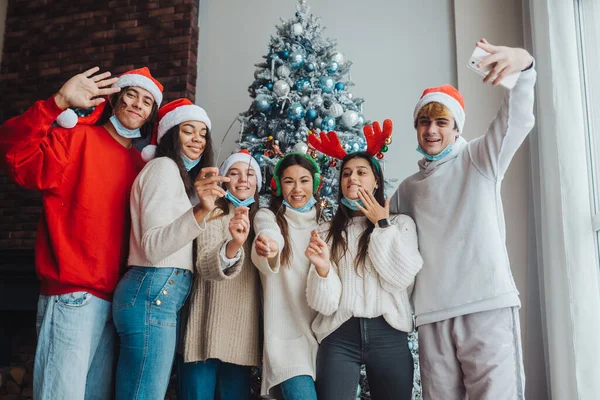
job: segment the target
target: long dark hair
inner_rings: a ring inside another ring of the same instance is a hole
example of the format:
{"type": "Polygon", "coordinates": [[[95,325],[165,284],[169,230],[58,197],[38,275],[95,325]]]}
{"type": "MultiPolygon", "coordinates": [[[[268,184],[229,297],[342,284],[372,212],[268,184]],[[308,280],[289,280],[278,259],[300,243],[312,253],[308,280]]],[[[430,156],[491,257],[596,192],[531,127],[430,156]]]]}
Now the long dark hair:
{"type": "MultiPolygon", "coordinates": [[[[276,216],[276,221],[279,227],[284,240],[284,246],[281,252],[281,264],[285,266],[291,266],[291,247],[289,241],[289,236],[288,223],[284,216],[287,208],[283,205],[283,195],[276,196],[275,194],[271,196],[269,208],[276,216]]],[[[277,176],[281,185],[281,182],[284,171],[289,167],[296,165],[304,168],[309,171],[311,176],[314,180],[315,173],[318,172],[310,161],[304,156],[297,154],[290,154],[283,159],[277,170],[277,176]]],[[[317,201],[316,206],[317,215],[320,215],[320,207],[318,193],[313,193],[313,195],[317,201]]]]}
{"type": "MultiPolygon", "coordinates": [[[[122,99],[129,87],[123,87],[121,91],[113,95],[108,99],[100,117],[96,123],[97,126],[104,125],[112,116],[115,108],[123,101],[122,99]]],[[[140,127],[140,131],[142,139],[146,139],[151,136],[155,125],[157,123],[158,107],[155,101],[153,103],[152,110],[146,122],[140,127]]]]}
{"type": "Polygon", "coordinates": [[[179,124],[168,130],[161,139],[156,150],[156,157],[168,157],[174,161],[177,165],[188,196],[191,196],[194,191],[193,184],[201,169],[205,167],[209,167],[213,165],[213,152],[211,132],[207,129],[206,138],[206,142],[200,162],[188,172],[186,170],[181,157],[181,143],[179,137],[179,124]]]}
{"type": "MultiPolygon", "coordinates": [[[[341,185],[344,166],[351,160],[357,158],[361,158],[367,160],[375,177],[377,186],[375,190],[374,196],[377,202],[383,207],[385,203],[384,184],[384,179],[381,167],[375,159],[369,154],[365,152],[357,152],[346,155],[341,163],[339,180],[340,186],[338,193],[338,202],[339,206],[332,220],[327,236],[327,241],[331,241],[331,250],[332,260],[337,264],[344,256],[348,252],[347,231],[349,222],[353,215],[353,211],[342,204],[341,200],[343,196],[341,185]]],[[[353,263],[357,269],[364,268],[365,264],[370,236],[374,228],[374,224],[367,219],[367,227],[360,237],[358,247],[358,253],[353,263]]]]}

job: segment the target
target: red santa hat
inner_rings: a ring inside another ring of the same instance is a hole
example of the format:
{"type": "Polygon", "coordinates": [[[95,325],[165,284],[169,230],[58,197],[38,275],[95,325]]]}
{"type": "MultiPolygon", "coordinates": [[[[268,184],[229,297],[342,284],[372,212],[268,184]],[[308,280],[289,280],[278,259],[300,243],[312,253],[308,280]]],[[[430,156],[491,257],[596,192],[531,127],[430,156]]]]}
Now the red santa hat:
{"type": "Polygon", "coordinates": [[[435,102],[442,104],[450,110],[456,122],[460,134],[462,134],[465,121],[464,101],[463,97],[459,91],[451,85],[447,84],[440,86],[426,89],[421,96],[415,107],[413,119],[416,121],[420,110],[426,105],[430,103],[435,102]]]}
{"type": "Polygon", "coordinates": [[[157,145],[168,130],[186,121],[196,121],[203,122],[210,131],[211,127],[211,122],[205,110],[194,104],[189,99],[181,98],[165,104],[158,112],[159,123],[156,134],[151,138],[151,143],[142,149],[142,158],[146,161],[153,159],[155,155],[157,145]]]}
{"type": "Polygon", "coordinates": [[[259,164],[246,149],[243,149],[238,152],[231,155],[223,162],[219,169],[219,173],[221,176],[225,176],[233,164],[240,162],[247,163],[254,170],[257,180],[257,192],[260,192],[262,185],[262,176],[259,164]]]}
{"type": "MultiPolygon", "coordinates": [[[[121,88],[133,86],[139,87],[148,91],[152,94],[157,105],[160,106],[163,98],[162,94],[163,90],[163,86],[152,76],[148,68],[145,67],[128,71],[119,76],[118,81],[111,86],[121,88]]],[[[106,100],[96,107],[92,113],[88,116],[79,118],[74,111],[70,108],[64,111],[58,116],[56,121],[61,127],[68,128],[73,128],[76,124],[93,125],[98,121],[106,105],[106,100]]]]}

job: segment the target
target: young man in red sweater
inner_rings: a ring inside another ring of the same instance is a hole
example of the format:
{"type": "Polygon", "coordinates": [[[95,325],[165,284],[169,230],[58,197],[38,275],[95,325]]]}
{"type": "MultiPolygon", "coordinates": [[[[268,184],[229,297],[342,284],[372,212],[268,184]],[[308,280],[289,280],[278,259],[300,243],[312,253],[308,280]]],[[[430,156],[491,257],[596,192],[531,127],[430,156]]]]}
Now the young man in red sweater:
{"type": "Polygon", "coordinates": [[[7,121],[0,129],[0,149],[8,174],[21,186],[42,191],[43,212],[38,229],[36,244],[36,270],[41,283],[37,319],[38,339],[34,371],[34,398],[39,399],[107,399],[112,398],[116,337],[111,315],[112,296],[127,258],[130,227],[129,195],[132,184],[144,164],[139,151],[132,144],[132,139],[148,135],[152,130],[156,116],[156,111],[162,100],[162,85],[151,76],[147,68],[129,71],[117,78],[110,78],[110,72],[95,75],[97,67],[70,78],[55,95],[44,101],[38,101],[23,114],[7,121]],[[69,107],[93,107],[97,107],[90,116],[78,119],[69,107]],[[55,120],[64,127],[52,126],[55,120]]]}

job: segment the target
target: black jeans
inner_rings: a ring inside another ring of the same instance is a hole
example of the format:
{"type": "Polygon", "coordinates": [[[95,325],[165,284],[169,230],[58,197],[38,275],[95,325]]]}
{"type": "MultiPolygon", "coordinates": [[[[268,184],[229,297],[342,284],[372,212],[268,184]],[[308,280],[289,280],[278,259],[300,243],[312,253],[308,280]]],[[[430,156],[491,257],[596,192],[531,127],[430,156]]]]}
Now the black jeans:
{"type": "Polygon", "coordinates": [[[411,400],[414,368],[412,356],[408,347],[407,333],[396,330],[389,325],[382,316],[374,319],[362,318],[351,318],[323,340],[319,347],[317,358],[317,377],[316,382],[317,396],[319,400],[355,400],[359,378],[361,364],[365,363],[372,400],[411,400]]]}

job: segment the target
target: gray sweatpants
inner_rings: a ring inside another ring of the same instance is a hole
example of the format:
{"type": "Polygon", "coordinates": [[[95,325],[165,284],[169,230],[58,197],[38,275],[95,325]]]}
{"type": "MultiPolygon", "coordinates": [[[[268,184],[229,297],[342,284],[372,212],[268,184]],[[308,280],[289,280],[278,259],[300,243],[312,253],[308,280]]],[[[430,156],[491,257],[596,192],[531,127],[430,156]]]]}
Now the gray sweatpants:
{"type": "Polygon", "coordinates": [[[525,380],[523,364],[518,311],[517,307],[511,307],[465,315],[418,327],[422,388],[424,400],[507,400],[524,399],[524,390],[525,380]]]}

